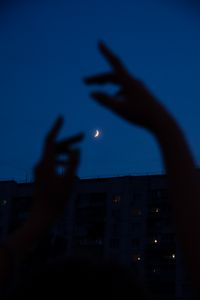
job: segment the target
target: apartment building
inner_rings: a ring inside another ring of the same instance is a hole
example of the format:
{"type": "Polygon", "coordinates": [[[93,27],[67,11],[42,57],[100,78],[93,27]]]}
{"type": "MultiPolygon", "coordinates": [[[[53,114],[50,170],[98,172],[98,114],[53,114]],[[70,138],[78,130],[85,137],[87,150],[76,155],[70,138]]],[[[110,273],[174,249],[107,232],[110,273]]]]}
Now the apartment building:
{"type": "MultiPolygon", "coordinates": [[[[167,179],[165,175],[150,175],[148,176],[130,176],[106,178],[77,179],[75,190],[70,200],[67,204],[65,212],[40,247],[43,251],[42,257],[48,256],[52,258],[59,255],[74,256],[81,256],[110,259],[131,267],[135,270],[143,283],[158,299],[181,300],[191,299],[190,287],[188,277],[184,267],[180,249],[175,234],[168,195],[167,179]]],[[[27,218],[32,202],[33,183],[18,183],[14,181],[1,181],[0,186],[0,213],[2,217],[0,223],[1,228],[0,239],[4,238],[23,223],[27,218]]]]}

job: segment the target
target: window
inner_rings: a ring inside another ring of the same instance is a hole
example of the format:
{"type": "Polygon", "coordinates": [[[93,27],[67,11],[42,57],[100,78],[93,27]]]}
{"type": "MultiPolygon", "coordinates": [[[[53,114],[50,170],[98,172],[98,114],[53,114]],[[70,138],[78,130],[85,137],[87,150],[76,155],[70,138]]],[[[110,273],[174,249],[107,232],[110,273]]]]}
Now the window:
{"type": "Polygon", "coordinates": [[[175,252],[173,253],[171,253],[163,257],[166,259],[169,260],[176,260],[176,256],[175,252]]]}
{"type": "Polygon", "coordinates": [[[114,223],[112,226],[112,234],[115,235],[119,235],[120,229],[119,223],[114,223]]]}
{"type": "Polygon", "coordinates": [[[129,224],[129,230],[130,234],[134,233],[138,233],[141,229],[141,224],[137,222],[133,222],[129,224]]]}
{"type": "Polygon", "coordinates": [[[158,238],[152,238],[150,242],[151,244],[156,246],[156,244],[157,246],[160,242],[158,238]]]}
{"type": "Polygon", "coordinates": [[[138,248],[140,246],[140,242],[139,238],[133,238],[132,240],[132,244],[133,248],[138,248]]]}
{"type": "Polygon", "coordinates": [[[132,257],[133,262],[140,262],[141,260],[141,256],[138,254],[134,254],[132,257]]]}
{"type": "Polygon", "coordinates": [[[5,200],[1,199],[0,202],[0,207],[5,206],[7,204],[7,200],[5,200]]]}
{"type": "Polygon", "coordinates": [[[106,199],[106,193],[102,192],[98,192],[100,193],[91,193],[90,195],[91,199],[90,200],[90,204],[94,205],[95,206],[102,206],[102,205],[104,206],[106,199]]]}
{"type": "Polygon", "coordinates": [[[121,199],[120,195],[115,195],[114,197],[113,195],[112,201],[113,205],[119,205],[121,200],[121,199]]]}
{"type": "Polygon", "coordinates": [[[140,208],[133,208],[132,211],[132,216],[136,217],[137,216],[141,216],[142,214],[142,212],[140,208]]]}
{"type": "Polygon", "coordinates": [[[142,199],[143,195],[143,193],[141,192],[134,192],[133,195],[133,202],[138,201],[140,201],[142,199]]]}
{"type": "Polygon", "coordinates": [[[99,206],[103,206],[105,205],[106,197],[106,193],[102,192],[98,192],[100,193],[87,193],[79,194],[76,200],[76,207],[78,208],[82,208],[92,206],[96,207],[99,206]]]}
{"type": "Polygon", "coordinates": [[[97,245],[102,245],[103,244],[103,240],[101,239],[96,239],[95,242],[97,245]]]}
{"type": "Polygon", "coordinates": [[[155,199],[161,199],[165,200],[168,199],[168,190],[166,189],[155,189],[157,190],[152,190],[151,193],[152,198],[155,199]]]}
{"type": "Polygon", "coordinates": [[[119,221],[120,217],[120,211],[118,210],[112,210],[112,216],[115,221],[119,221]]]}
{"type": "Polygon", "coordinates": [[[152,273],[157,274],[161,273],[160,272],[160,269],[158,268],[153,268],[152,271],[152,273]]]}
{"type": "Polygon", "coordinates": [[[26,197],[15,197],[12,199],[13,203],[13,207],[16,213],[23,211],[30,211],[32,205],[32,201],[33,201],[32,197],[28,197],[28,196],[26,197]]]}
{"type": "Polygon", "coordinates": [[[90,194],[86,193],[84,194],[79,194],[76,200],[76,207],[79,208],[83,208],[89,206],[90,194]]]}
{"type": "Polygon", "coordinates": [[[153,207],[152,209],[151,207],[150,213],[153,215],[159,215],[159,214],[161,210],[159,207],[153,207]]]}
{"type": "Polygon", "coordinates": [[[111,239],[110,243],[110,247],[114,249],[118,248],[119,246],[119,242],[120,240],[116,238],[112,239],[111,239]]]}

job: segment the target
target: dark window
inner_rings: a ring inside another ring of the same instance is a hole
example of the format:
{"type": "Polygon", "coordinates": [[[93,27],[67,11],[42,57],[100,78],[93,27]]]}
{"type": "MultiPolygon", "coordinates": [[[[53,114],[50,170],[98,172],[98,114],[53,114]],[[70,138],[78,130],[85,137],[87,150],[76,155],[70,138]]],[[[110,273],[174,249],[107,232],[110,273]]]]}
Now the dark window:
{"type": "Polygon", "coordinates": [[[142,214],[142,210],[139,208],[136,207],[131,210],[132,214],[132,216],[137,217],[137,216],[141,216],[142,214]]]}
{"type": "Polygon", "coordinates": [[[136,238],[132,239],[132,247],[134,248],[138,248],[140,245],[140,239],[139,238],[136,238]]]}
{"type": "Polygon", "coordinates": [[[111,239],[110,243],[110,247],[114,249],[118,248],[119,246],[120,240],[115,238],[116,239],[111,239]]]}

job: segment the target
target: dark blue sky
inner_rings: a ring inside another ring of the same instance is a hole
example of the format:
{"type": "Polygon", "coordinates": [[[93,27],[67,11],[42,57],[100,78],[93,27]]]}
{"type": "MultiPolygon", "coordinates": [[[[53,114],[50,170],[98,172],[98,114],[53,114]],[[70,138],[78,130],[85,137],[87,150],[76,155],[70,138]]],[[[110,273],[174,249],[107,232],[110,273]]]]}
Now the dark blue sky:
{"type": "Polygon", "coordinates": [[[1,99],[0,122],[1,145],[0,150],[0,179],[11,178],[23,180],[26,175],[30,177],[32,167],[39,157],[44,136],[58,115],[63,114],[66,121],[60,137],[82,131],[87,135],[83,144],[82,162],[78,173],[82,177],[105,176],[161,172],[163,169],[160,154],[154,139],[142,129],[131,126],[96,104],[88,96],[89,89],[82,82],[83,77],[109,68],[97,50],[97,42],[102,39],[121,57],[133,74],[143,80],[179,121],[187,137],[198,164],[200,164],[200,87],[200,18],[186,6],[157,0],[142,0],[138,1],[126,0],[92,0],[42,1],[33,3],[21,4],[19,8],[13,5],[0,17],[0,95],[1,99]],[[94,140],[91,135],[94,128],[100,128],[103,133],[101,140],[94,140]]]}

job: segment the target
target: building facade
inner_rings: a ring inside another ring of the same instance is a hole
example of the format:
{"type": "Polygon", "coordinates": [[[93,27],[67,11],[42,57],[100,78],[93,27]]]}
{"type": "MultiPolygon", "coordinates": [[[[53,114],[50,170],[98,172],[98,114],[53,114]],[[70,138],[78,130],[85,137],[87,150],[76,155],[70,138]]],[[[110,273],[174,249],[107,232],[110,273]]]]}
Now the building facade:
{"type": "MultiPolygon", "coordinates": [[[[165,175],[150,175],[148,176],[131,176],[89,179],[77,179],[76,187],[63,215],[44,242],[42,246],[44,257],[48,252],[51,257],[58,255],[81,256],[110,259],[135,269],[142,282],[158,299],[177,300],[191,299],[190,287],[183,263],[181,252],[176,239],[168,193],[167,179],[165,175]]],[[[1,236],[2,240],[26,221],[32,202],[33,183],[18,183],[14,181],[2,182],[0,184],[0,194],[1,236]]]]}

